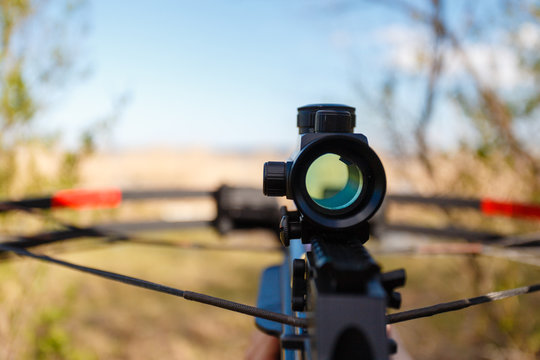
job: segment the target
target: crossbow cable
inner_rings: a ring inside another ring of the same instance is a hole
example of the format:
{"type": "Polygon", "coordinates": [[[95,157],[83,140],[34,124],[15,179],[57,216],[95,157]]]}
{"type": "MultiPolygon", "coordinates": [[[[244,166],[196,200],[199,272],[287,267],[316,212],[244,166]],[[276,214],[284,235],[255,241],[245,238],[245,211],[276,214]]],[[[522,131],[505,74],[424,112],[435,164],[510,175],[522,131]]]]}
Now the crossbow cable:
{"type": "Polygon", "coordinates": [[[112,272],[89,267],[72,263],[44,255],[37,254],[24,249],[0,244],[0,250],[9,251],[13,252],[21,256],[32,258],[46,262],[51,263],[112,280],[135,286],[184,298],[184,299],[202,303],[218,307],[252,316],[259,317],[297,327],[306,327],[306,320],[299,318],[264,310],[259,308],[226,300],[195,292],[173,288],[168,286],[112,272]]]}
{"type": "MultiPolygon", "coordinates": [[[[270,311],[247,305],[195,292],[183,290],[144,280],[112,272],[89,267],[72,263],[48,256],[34,253],[26,249],[9,246],[0,243],[0,250],[13,252],[21,256],[31,258],[65,267],[123,283],[171,295],[240,313],[281,323],[292,326],[305,328],[308,324],[308,319],[300,318],[270,311]]],[[[395,323],[462,309],[484,303],[503,299],[514,296],[540,291],[540,284],[534,284],[529,286],[486,294],[481,296],[431,306],[387,315],[387,324],[395,323]]]]}

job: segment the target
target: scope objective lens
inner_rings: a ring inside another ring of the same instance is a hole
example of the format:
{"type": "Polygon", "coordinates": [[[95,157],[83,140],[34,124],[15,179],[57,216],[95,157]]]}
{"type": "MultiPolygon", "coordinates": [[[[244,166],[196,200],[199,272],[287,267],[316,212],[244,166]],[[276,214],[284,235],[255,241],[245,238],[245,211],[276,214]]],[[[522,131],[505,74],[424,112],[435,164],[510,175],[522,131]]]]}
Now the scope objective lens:
{"type": "Polygon", "coordinates": [[[311,199],[318,205],[329,210],[338,210],[346,208],[355,202],[361,194],[363,186],[363,176],[359,167],[351,161],[339,155],[332,153],[325,153],[314,160],[307,170],[305,181],[307,192],[311,199]]]}

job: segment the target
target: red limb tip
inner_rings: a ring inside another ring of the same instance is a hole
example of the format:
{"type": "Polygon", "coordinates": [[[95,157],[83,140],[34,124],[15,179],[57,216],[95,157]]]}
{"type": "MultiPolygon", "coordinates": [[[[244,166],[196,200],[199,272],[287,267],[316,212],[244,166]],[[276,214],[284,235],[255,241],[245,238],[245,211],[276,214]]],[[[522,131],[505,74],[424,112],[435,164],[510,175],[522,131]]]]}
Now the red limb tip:
{"type": "Polygon", "coordinates": [[[500,215],[512,217],[516,217],[533,218],[540,219],[540,205],[528,204],[524,204],[509,202],[505,202],[497,201],[489,199],[482,199],[480,206],[481,212],[488,215],[500,215]]]}
{"type": "Polygon", "coordinates": [[[83,208],[111,208],[119,206],[122,200],[122,193],[120,189],[112,188],[107,189],[94,190],[84,189],[74,189],[62,190],[54,194],[52,198],[52,208],[63,207],[78,209],[83,208]]]}

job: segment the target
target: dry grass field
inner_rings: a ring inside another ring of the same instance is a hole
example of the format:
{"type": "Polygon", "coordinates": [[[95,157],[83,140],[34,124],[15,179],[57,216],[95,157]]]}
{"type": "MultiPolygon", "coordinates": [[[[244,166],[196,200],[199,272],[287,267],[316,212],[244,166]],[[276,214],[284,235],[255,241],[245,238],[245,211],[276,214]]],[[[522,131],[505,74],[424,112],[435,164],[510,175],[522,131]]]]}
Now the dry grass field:
{"type": "MultiPolygon", "coordinates": [[[[241,359],[255,328],[251,318],[84,274],[31,260],[14,258],[0,263],[0,359],[241,359]]],[[[210,294],[253,305],[256,298],[259,274],[266,266],[280,262],[280,254],[183,250],[127,244],[101,245],[89,239],[67,245],[44,248],[43,252],[77,263],[126,274],[171,286],[210,294]]],[[[394,326],[408,352],[416,359],[534,359],[540,357],[540,296],[535,294],[511,299],[477,308],[394,326]]],[[[250,154],[216,153],[202,150],[184,151],[156,149],[114,154],[96,154],[83,164],[80,185],[87,187],[118,186],[127,189],[178,187],[213,189],[222,184],[260,186],[264,161],[283,159],[285,155],[266,152],[250,154]]],[[[539,268],[501,259],[472,256],[441,256],[428,257],[382,256],[377,258],[386,270],[404,267],[408,270],[408,283],[402,291],[404,309],[478,295],[486,292],[538,282],[540,274],[539,268]]],[[[130,205],[114,210],[59,214],[80,223],[109,219],[212,218],[214,209],[209,201],[176,202],[166,201],[130,205]]],[[[180,232],[146,233],[146,237],[165,238],[179,242],[188,241],[225,244],[269,244],[275,241],[273,235],[263,232],[233,233],[222,239],[210,228],[180,232]]],[[[26,217],[2,219],[2,225],[12,233],[34,227],[26,217]]],[[[388,170],[391,190],[409,189],[391,163],[388,170]]],[[[54,167],[54,156],[48,160],[54,167]]]]}

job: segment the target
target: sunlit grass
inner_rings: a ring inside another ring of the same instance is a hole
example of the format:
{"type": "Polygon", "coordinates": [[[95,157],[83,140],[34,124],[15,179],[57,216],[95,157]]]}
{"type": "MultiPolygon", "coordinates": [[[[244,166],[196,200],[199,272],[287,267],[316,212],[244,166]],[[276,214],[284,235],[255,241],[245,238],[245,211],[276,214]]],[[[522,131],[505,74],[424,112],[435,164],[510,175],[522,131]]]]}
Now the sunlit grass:
{"type": "MultiPolygon", "coordinates": [[[[252,318],[85,274],[32,260],[13,257],[8,261],[0,261],[0,359],[241,359],[255,327],[252,318]]],[[[281,261],[278,253],[183,250],[126,243],[106,244],[96,238],[71,241],[37,250],[77,263],[133,276],[179,288],[206,293],[249,304],[255,304],[260,273],[265,267],[281,261]]],[[[404,342],[404,348],[417,359],[534,359],[540,357],[540,294],[531,294],[453,313],[392,326],[404,342]]],[[[404,267],[408,273],[408,282],[402,291],[404,310],[540,282],[540,269],[491,257],[442,256],[376,256],[386,270],[404,267]]],[[[139,155],[134,157],[130,176],[128,167],[119,167],[120,160],[107,157],[108,167],[96,162],[86,181],[88,186],[116,183],[121,175],[125,176],[124,182],[133,188],[159,180],[154,186],[215,188],[229,178],[231,184],[248,178],[251,186],[260,185],[260,169],[263,160],[283,158],[276,156],[263,155],[251,160],[236,156],[214,159],[218,155],[212,154],[202,160],[198,155],[186,160],[198,171],[204,161],[204,172],[194,173],[177,166],[178,156],[172,156],[165,162],[157,162],[151,153],[144,162],[139,155]],[[135,167],[141,163],[153,165],[152,171],[135,167]]],[[[394,221],[407,221],[432,226],[457,225],[506,233],[532,231],[537,225],[511,224],[498,218],[486,220],[470,212],[459,211],[448,213],[430,208],[394,207],[388,214],[394,221]]],[[[55,216],[84,225],[100,222],[159,219],[163,215],[184,216],[187,210],[176,203],[129,203],[119,209],[76,212],[54,212],[55,216]]],[[[275,245],[275,235],[261,232],[237,232],[222,240],[213,230],[137,234],[145,237],[182,242],[228,245],[275,245]]],[[[3,234],[36,233],[45,225],[46,230],[58,229],[53,223],[19,214],[2,219],[3,234]]],[[[192,214],[212,217],[208,204],[196,209],[194,203],[183,203],[192,214]]],[[[402,178],[389,175],[389,180],[394,182],[402,178]]]]}
{"type": "MultiPolygon", "coordinates": [[[[392,325],[403,340],[407,351],[417,359],[536,359],[540,353],[540,294],[535,293],[507,299],[454,312],[392,325]]],[[[407,285],[400,290],[403,299],[402,310],[404,310],[481,295],[489,292],[540,283],[540,268],[505,260],[487,257],[462,256],[396,257],[385,256],[379,258],[386,270],[402,267],[407,270],[407,285]]]]}
{"type": "MultiPolygon", "coordinates": [[[[76,359],[107,358],[145,359],[152,358],[198,359],[215,358],[234,359],[242,357],[254,325],[252,318],[180,299],[169,295],[155,293],[50,265],[39,264],[30,259],[0,264],[1,313],[0,322],[2,358],[72,358],[76,359]]],[[[280,257],[274,253],[243,253],[171,249],[125,244],[117,244],[81,253],[66,253],[57,256],[73,262],[126,274],[182,289],[202,292],[249,304],[255,304],[260,271],[266,266],[277,263],[280,257]]],[[[211,232],[186,233],[180,239],[196,240],[206,234],[212,243],[211,232]]],[[[254,233],[254,237],[260,239],[263,235],[254,233]]],[[[262,241],[274,239],[267,237],[262,241]]]]}

